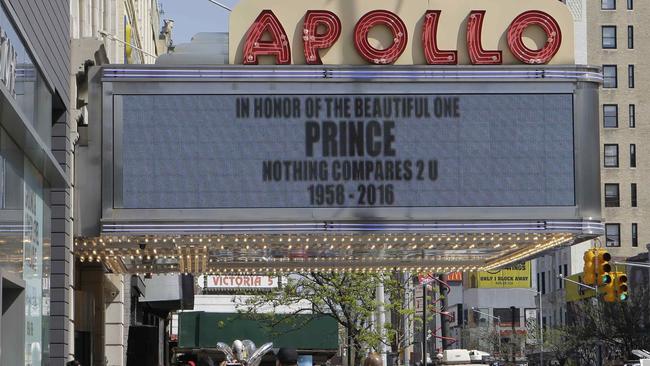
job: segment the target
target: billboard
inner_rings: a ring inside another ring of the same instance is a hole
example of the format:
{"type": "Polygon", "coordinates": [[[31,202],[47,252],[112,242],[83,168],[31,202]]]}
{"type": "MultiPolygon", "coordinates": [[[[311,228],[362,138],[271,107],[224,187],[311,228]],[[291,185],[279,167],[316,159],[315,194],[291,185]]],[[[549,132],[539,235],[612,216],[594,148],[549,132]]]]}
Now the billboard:
{"type": "Polygon", "coordinates": [[[473,272],[469,274],[470,288],[530,288],[532,284],[531,269],[531,264],[529,261],[522,263],[516,263],[502,268],[502,269],[495,271],[485,271],[473,272]]]}
{"type": "Polygon", "coordinates": [[[491,207],[545,206],[575,206],[574,167],[573,94],[418,94],[242,95],[124,95],[119,97],[121,121],[118,129],[121,187],[115,207],[124,209],[263,208],[491,207]]]}

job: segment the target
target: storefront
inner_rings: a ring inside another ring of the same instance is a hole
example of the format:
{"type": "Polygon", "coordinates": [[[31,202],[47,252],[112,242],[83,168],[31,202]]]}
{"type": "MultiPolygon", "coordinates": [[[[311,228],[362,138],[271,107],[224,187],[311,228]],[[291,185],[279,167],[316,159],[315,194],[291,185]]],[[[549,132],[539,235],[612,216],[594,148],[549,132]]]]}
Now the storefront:
{"type": "Polygon", "coordinates": [[[50,354],[50,297],[52,228],[50,194],[52,188],[66,188],[68,183],[62,170],[52,154],[52,132],[53,122],[65,109],[55,87],[42,71],[44,64],[38,64],[31,48],[16,24],[21,24],[10,4],[0,2],[0,239],[0,281],[2,312],[0,316],[0,365],[28,365],[33,366],[45,364],[50,354]]]}

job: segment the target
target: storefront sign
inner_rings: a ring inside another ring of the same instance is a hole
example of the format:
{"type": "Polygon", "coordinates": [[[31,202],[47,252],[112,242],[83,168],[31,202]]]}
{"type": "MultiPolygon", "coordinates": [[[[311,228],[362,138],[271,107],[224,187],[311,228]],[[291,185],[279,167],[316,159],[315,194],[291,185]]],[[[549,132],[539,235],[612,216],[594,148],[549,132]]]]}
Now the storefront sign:
{"type": "Polygon", "coordinates": [[[448,65],[465,64],[485,65],[512,64],[573,64],[573,19],[566,6],[559,1],[537,0],[530,1],[508,0],[459,0],[453,1],[435,0],[410,3],[406,6],[398,0],[381,0],[369,2],[342,0],[317,0],[313,1],[285,0],[270,2],[263,0],[243,0],[232,10],[230,26],[230,62],[236,64],[274,63],[279,64],[408,64],[448,65]]]}
{"type": "Polygon", "coordinates": [[[519,263],[509,266],[497,271],[470,273],[470,288],[530,288],[532,283],[531,280],[531,265],[529,261],[524,263],[519,263]]]}
{"type": "Polygon", "coordinates": [[[449,282],[462,282],[463,280],[463,273],[461,272],[451,272],[446,275],[446,281],[449,282]]]}
{"type": "Polygon", "coordinates": [[[122,122],[121,149],[115,154],[123,158],[119,173],[123,180],[117,208],[274,208],[465,207],[574,206],[573,99],[571,94],[407,94],[354,95],[350,94],[279,95],[125,95],[120,98],[122,122]]]}
{"type": "Polygon", "coordinates": [[[212,275],[208,276],[199,276],[197,279],[197,283],[199,287],[207,289],[268,289],[277,288],[279,283],[278,277],[262,276],[230,275],[212,275]]]}

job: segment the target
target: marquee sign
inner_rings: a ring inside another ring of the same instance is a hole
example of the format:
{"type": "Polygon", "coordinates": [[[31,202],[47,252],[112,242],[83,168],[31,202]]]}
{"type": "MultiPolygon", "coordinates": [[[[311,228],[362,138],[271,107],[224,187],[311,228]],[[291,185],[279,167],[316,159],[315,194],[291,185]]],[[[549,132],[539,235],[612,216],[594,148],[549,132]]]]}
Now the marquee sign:
{"type": "Polygon", "coordinates": [[[251,275],[212,275],[206,276],[202,275],[197,278],[197,283],[199,287],[207,289],[270,289],[277,288],[279,284],[279,280],[278,277],[251,275]]]}
{"type": "Polygon", "coordinates": [[[460,0],[456,1],[432,0],[406,4],[398,0],[383,0],[368,2],[337,0],[319,0],[313,1],[281,0],[270,3],[264,0],[243,0],[233,9],[230,27],[230,62],[234,64],[415,64],[444,65],[472,64],[478,65],[521,64],[573,64],[573,19],[566,6],[559,1],[543,0],[526,1],[512,0],[460,0]]]}
{"type": "Polygon", "coordinates": [[[117,206],[128,209],[151,208],[161,209],[204,208],[317,208],[570,206],[574,206],[573,99],[571,94],[318,94],[300,95],[282,94],[279,89],[277,94],[240,95],[127,95],[120,97],[122,121],[121,175],[124,181],[117,206]]]}

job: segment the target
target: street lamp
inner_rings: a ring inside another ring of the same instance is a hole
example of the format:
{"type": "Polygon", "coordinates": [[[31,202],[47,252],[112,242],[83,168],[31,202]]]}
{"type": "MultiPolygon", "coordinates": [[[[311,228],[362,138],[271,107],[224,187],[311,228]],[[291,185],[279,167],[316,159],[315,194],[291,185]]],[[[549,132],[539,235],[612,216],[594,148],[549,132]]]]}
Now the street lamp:
{"type": "Polygon", "coordinates": [[[543,356],[544,350],[543,325],[543,321],[542,323],[543,318],[542,297],[542,293],[531,288],[515,288],[518,290],[523,290],[537,294],[538,300],[538,304],[540,314],[539,315],[539,326],[540,348],[540,366],[544,366],[544,360],[543,356]]]}
{"type": "Polygon", "coordinates": [[[493,319],[493,324],[495,325],[495,329],[497,333],[499,358],[500,356],[501,358],[501,342],[500,325],[501,321],[500,317],[494,316],[490,314],[482,312],[478,310],[474,307],[472,307],[472,311],[476,312],[477,313],[488,317],[493,319]],[[495,323],[494,321],[496,318],[497,322],[495,323]],[[498,324],[499,328],[496,328],[498,324]]]}

